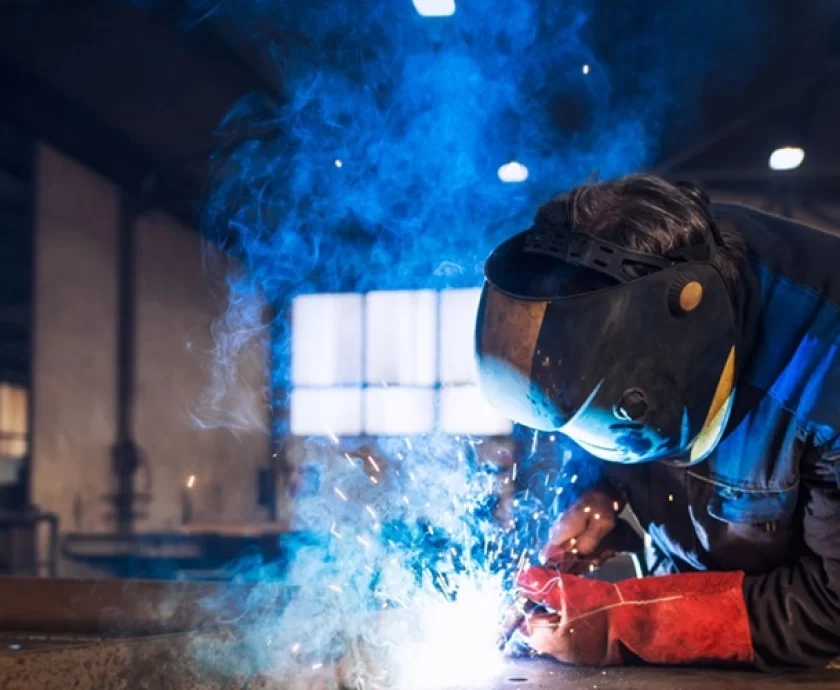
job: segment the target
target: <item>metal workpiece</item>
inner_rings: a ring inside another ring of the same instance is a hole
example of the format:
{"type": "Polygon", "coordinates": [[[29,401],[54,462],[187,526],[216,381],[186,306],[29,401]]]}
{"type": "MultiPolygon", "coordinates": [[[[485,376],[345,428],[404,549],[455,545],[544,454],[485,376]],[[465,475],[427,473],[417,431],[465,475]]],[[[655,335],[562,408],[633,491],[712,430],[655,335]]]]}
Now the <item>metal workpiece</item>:
{"type": "Polygon", "coordinates": [[[3,579],[0,588],[0,633],[20,632],[113,637],[129,637],[193,631],[218,626],[220,621],[237,621],[245,623],[274,610],[280,610],[291,594],[289,589],[270,583],[239,585],[224,583],[98,580],[76,580],[10,578],[3,579]]]}
{"type": "MultiPolygon", "coordinates": [[[[292,670],[260,666],[253,660],[253,650],[239,633],[232,631],[217,631],[111,642],[59,650],[0,655],[0,677],[4,690],[223,690],[343,690],[353,688],[339,664],[292,670]]],[[[762,688],[817,690],[839,687],[840,674],[830,671],[800,672],[772,675],[749,671],[732,671],[672,668],[585,668],[564,666],[549,660],[524,659],[512,661],[495,677],[478,684],[448,686],[444,676],[433,690],[594,690],[706,690],[711,687],[727,690],[746,690],[762,688]]],[[[384,683],[381,690],[430,690],[423,688],[390,688],[384,683]]]]}
{"type": "MultiPolygon", "coordinates": [[[[373,687],[368,676],[377,666],[365,651],[365,645],[352,646],[353,654],[335,663],[302,655],[279,641],[270,625],[293,592],[272,584],[245,585],[127,581],[7,580],[0,586],[0,689],[7,690],[348,690],[373,687]]],[[[510,659],[496,676],[472,685],[448,684],[444,667],[439,678],[431,678],[434,688],[389,687],[386,675],[378,674],[376,685],[382,690],[631,690],[704,690],[712,686],[724,690],[767,688],[808,690],[840,687],[840,671],[791,672],[773,675],[743,670],[713,670],[669,667],[584,668],[567,666],[545,659],[510,659]]]]}
{"type": "Polygon", "coordinates": [[[106,642],[41,651],[27,651],[0,655],[0,685],[6,690],[144,690],[237,690],[245,688],[255,672],[249,665],[251,657],[243,647],[243,641],[231,632],[192,633],[106,642]]]}
{"type": "Polygon", "coordinates": [[[805,672],[799,671],[780,674],[767,674],[749,670],[721,670],[675,667],[610,667],[606,668],[566,666],[546,659],[523,659],[510,662],[496,680],[483,686],[482,690],[706,690],[713,688],[719,690],[755,690],[767,688],[805,690],[835,688],[840,686],[840,673],[828,671],[805,672]]]}

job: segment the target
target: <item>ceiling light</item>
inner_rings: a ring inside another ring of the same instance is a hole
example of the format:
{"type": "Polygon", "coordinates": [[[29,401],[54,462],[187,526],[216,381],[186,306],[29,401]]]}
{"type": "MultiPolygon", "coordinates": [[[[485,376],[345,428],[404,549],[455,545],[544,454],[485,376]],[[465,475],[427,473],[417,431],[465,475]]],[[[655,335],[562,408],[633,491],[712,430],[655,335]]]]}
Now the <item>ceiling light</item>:
{"type": "Polygon", "coordinates": [[[804,149],[797,147],[781,147],[773,151],[769,158],[768,165],[773,170],[792,170],[798,168],[803,162],[805,155],[804,149]]]}
{"type": "Polygon", "coordinates": [[[507,183],[517,183],[524,182],[528,177],[528,168],[516,161],[511,161],[501,166],[498,170],[498,176],[501,181],[507,183]]]}
{"type": "Polygon", "coordinates": [[[413,0],[413,4],[420,15],[426,17],[445,17],[453,15],[456,9],[455,0],[413,0]]]}

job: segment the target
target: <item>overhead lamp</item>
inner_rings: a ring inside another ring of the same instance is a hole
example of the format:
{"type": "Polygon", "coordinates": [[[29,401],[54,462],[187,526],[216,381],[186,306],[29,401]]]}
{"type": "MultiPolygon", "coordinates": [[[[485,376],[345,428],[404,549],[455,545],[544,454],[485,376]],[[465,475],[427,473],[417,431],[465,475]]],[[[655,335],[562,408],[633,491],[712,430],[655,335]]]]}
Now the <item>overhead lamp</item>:
{"type": "Polygon", "coordinates": [[[413,0],[414,7],[420,15],[426,17],[445,17],[453,15],[456,10],[455,0],[413,0]]]}
{"type": "Polygon", "coordinates": [[[770,169],[780,171],[792,170],[798,168],[804,160],[805,156],[804,148],[792,146],[786,146],[775,149],[771,154],[768,163],[770,169]]]}
{"type": "Polygon", "coordinates": [[[498,172],[498,176],[501,181],[505,183],[521,183],[528,179],[528,170],[526,166],[516,161],[511,161],[499,167],[498,172]]]}

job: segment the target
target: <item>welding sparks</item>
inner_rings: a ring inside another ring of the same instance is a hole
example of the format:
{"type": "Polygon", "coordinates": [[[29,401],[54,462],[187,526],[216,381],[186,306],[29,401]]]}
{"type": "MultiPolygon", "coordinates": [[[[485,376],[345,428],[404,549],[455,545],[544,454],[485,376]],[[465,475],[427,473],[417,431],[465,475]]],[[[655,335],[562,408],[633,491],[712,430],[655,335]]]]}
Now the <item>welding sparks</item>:
{"type": "MultiPolygon", "coordinates": [[[[429,452],[422,441],[405,438],[405,456],[394,466],[373,452],[346,453],[336,448],[333,480],[325,485],[348,507],[327,499],[341,512],[329,517],[321,529],[329,528],[329,574],[324,574],[312,595],[324,599],[323,586],[336,597],[325,597],[333,608],[340,603],[352,627],[364,623],[364,639],[375,643],[376,668],[384,674],[364,678],[365,686],[373,690],[377,684],[421,690],[437,690],[489,678],[498,673],[504,660],[497,646],[497,622],[503,595],[501,576],[491,574],[493,560],[507,558],[511,533],[497,523],[498,540],[484,530],[483,499],[502,478],[472,482],[476,475],[468,452],[457,446],[446,451],[450,462],[437,466],[417,461],[416,454],[429,452]],[[402,519],[416,520],[415,509],[420,508],[419,529],[428,533],[416,555],[389,527],[402,519]],[[373,600],[357,603],[359,585],[375,585],[373,600]],[[388,628],[392,619],[405,621],[406,628],[397,634],[388,628]],[[415,582],[416,556],[421,556],[422,579],[415,582]],[[337,572],[332,570],[332,562],[341,564],[337,572]],[[401,502],[406,508],[394,510],[394,505],[401,502]],[[364,618],[375,611],[376,621],[364,618]],[[390,474],[389,481],[379,481],[390,474]]],[[[513,564],[521,569],[530,564],[529,550],[517,540],[513,564]]],[[[307,641],[303,667],[323,658],[307,641]]],[[[535,520],[544,518],[544,513],[530,506],[527,490],[519,496],[535,520]]],[[[284,643],[296,655],[301,648],[292,636],[284,643]]],[[[320,521],[325,514],[318,502],[310,514],[320,521]]],[[[345,622],[335,621],[327,623],[342,632],[345,622]]],[[[395,453],[385,448],[381,457],[391,459],[395,453]]],[[[330,432],[330,439],[337,444],[338,438],[330,432]]]]}
{"type": "Polygon", "coordinates": [[[437,592],[424,590],[411,600],[399,624],[405,626],[393,639],[401,639],[400,645],[394,645],[394,687],[429,688],[470,686],[500,673],[503,665],[502,655],[497,646],[499,604],[502,600],[503,592],[501,580],[495,577],[464,573],[446,583],[446,589],[458,595],[453,601],[437,592]]]}

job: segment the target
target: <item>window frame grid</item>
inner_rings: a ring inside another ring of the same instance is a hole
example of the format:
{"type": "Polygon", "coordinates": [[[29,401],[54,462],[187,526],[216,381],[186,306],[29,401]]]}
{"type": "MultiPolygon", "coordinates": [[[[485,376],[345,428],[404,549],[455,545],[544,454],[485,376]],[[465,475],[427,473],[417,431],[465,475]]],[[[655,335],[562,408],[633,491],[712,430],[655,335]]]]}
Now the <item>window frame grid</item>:
{"type": "MultiPolygon", "coordinates": [[[[418,434],[406,433],[371,434],[367,428],[366,394],[368,389],[389,388],[404,390],[429,391],[433,392],[433,427],[427,433],[435,433],[441,431],[441,394],[444,389],[473,388],[477,387],[477,382],[465,381],[446,383],[441,382],[443,345],[442,310],[444,293],[449,290],[472,290],[477,288],[449,288],[429,290],[434,292],[435,298],[435,381],[432,385],[404,384],[384,381],[385,386],[369,383],[367,373],[368,318],[369,294],[379,292],[398,292],[411,293],[424,291],[427,289],[384,291],[372,290],[361,293],[314,293],[318,294],[359,294],[362,300],[360,332],[360,383],[315,384],[297,385],[292,381],[290,391],[292,395],[296,389],[317,390],[353,389],[361,391],[360,429],[358,434],[333,434],[329,431],[319,434],[291,434],[296,437],[305,438],[326,437],[331,434],[339,438],[360,438],[414,436],[418,434]]],[[[510,431],[500,434],[480,435],[484,438],[506,438],[513,430],[512,422],[510,431]]],[[[461,432],[461,435],[471,436],[470,432],[461,432]]]]}

